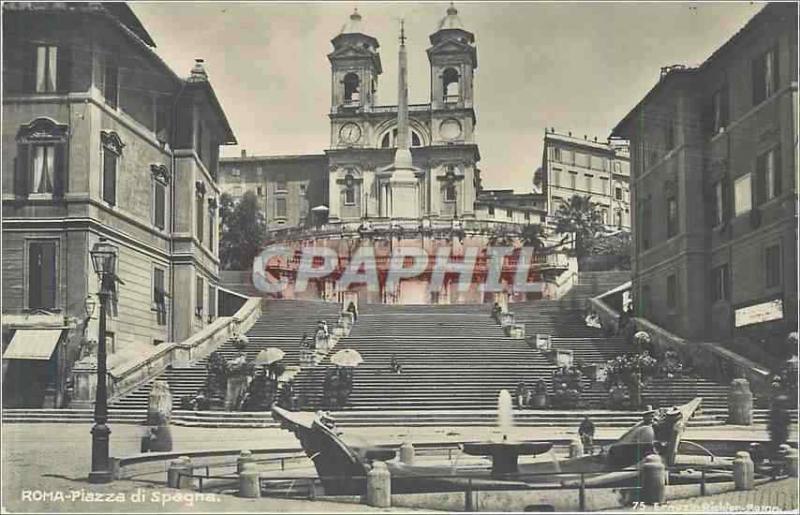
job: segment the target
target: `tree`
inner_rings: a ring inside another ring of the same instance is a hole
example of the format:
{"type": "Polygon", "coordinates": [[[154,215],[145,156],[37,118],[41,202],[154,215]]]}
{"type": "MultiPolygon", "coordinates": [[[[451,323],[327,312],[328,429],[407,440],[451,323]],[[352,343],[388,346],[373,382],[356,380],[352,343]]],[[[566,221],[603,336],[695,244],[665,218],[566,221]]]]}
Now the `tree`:
{"type": "Polygon", "coordinates": [[[266,221],[263,211],[259,208],[257,196],[249,190],[238,203],[234,203],[231,197],[227,194],[223,194],[220,199],[220,215],[222,235],[220,239],[220,257],[221,267],[226,270],[243,270],[251,268],[253,260],[260,250],[266,234],[266,221]]]}
{"type": "Polygon", "coordinates": [[[597,232],[603,229],[602,216],[589,196],[574,195],[568,202],[560,206],[555,214],[556,232],[561,233],[575,233],[575,252],[578,257],[584,257],[590,248],[592,239],[597,232]]]}

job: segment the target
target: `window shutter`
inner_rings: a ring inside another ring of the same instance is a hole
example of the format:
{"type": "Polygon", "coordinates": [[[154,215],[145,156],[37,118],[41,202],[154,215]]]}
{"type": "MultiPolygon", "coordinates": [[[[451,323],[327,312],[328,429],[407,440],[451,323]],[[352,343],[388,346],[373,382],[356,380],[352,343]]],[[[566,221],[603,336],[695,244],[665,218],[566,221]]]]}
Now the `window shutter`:
{"type": "Polygon", "coordinates": [[[730,177],[726,176],[722,180],[722,217],[723,221],[728,221],[731,217],[733,203],[731,181],[730,177]]]}
{"type": "Polygon", "coordinates": [[[116,185],[116,155],[107,150],[104,150],[103,163],[103,199],[108,203],[115,206],[116,193],[115,189],[116,185]]]}
{"type": "Polygon", "coordinates": [[[763,92],[763,62],[761,58],[752,59],[751,67],[752,75],[752,102],[754,106],[759,103],[763,97],[762,90],[763,92]]]}
{"type": "Polygon", "coordinates": [[[52,309],[56,307],[56,258],[55,253],[56,247],[55,243],[46,243],[41,246],[42,265],[41,270],[42,302],[42,307],[46,309],[52,309]]]}
{"type": "Polygon", "coordinates": [[[42,307],[42,284],[43,280],[42,273],[42,243],[31,243],[29,247],[28,291],[28,308],[33,309],[42,307]]]}
{"type": "Polygon", "coordinates": [[[69,92],[71,88],[72,52],[72,48],[68,46],[59,46],[57,52],[57,69],[56,73],[57,81],[57,90],[60,92],[69,92]]]}
{"type": "Polygon", "coordinates": [[[16,195],[21,196],[28,196],[28,178],[30,171],[30,145],[21,143],[17,145],[18,151],[16,161],[15,180],[14,182],[16,195]]]}
{"type": "Polygon", "coordinates": [[[32,93],[36,91],[36,77],[37,55],[37,45],[26,45],[23,51],[23,82],[22,87],[24,92],[32,93]]]}
{"type": "Polygon", "coordinates": [[[758,206],[764,203],[766,199],[766,154],[763,154],[756,159],[756,168],[754,190],[754,198],[753,207],[758,206]]]}
{"type": "Polygon", "coordinates": [[[59,143],[54,146],[55,151],[54,162],[53,180],[54,190],[54,196],[63,196],[67,190],[68,176],[67,147],[67,143],[59,143]]]}
{"type": "Polygon", "coordinates": [[[782,177],[781,156],[781,147],[779,146],[773,150],[774,156],[774,180],[775,196],[779,196],[782,191],[782,185],[781,181],[782,177]]]}

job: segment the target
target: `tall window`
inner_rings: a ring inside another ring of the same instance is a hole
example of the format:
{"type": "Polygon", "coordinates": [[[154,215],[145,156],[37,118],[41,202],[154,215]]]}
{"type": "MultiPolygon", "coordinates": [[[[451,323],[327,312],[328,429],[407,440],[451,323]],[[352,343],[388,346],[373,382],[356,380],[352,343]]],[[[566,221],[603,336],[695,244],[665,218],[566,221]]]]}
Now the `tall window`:
{"type": "Polygon", "coordinates": [[[585,183],[586,191],[591,192],[593,191],[593,176],[588,174],[584,174],[585,179],[585,183]]]}
{"type": "Polygon", "coordinates": [[[619,228],[621,228],[623,223],[623,218],[622,211],[620,210],[615,211],[616,225],[619,228]]]}
{"type": "Polygon", "coordinates": [[[716,134],[724,130],[727,126],[729,122],[729,104],[728,89],[727,86],[716,91],[712,96],[712,122],[711,126],[712,130],[712,134],[716,134]]]}
{"type": "Polygon", "coordinates": [[[25,196],[32,194],[46,194],[61,195],[65,187],[66,177],[66,138],[68,130],[67,126],[57,124],[48,118],[39,118],[26,125],[21,126],[17,135],[17,151],[15,177],[15,194],[25,196]]]}
{"type": "Polygon", "coordinates": [[[111,107],[116,108],[118,104],[119,86],[119,68],[116,56],[109,55],[106,59],[105,63],[103,88],[105,100],[111,107]]]}
{"type": "Polygon", "coordinates": [[[765,259],[766,287],[771,288],[780,286],[781,282],[781,264],[780,245],[777,244],[766,247],[765,252],[765,259]]]}
{"type": "Polygon", "coordinates": [[[569,172],[570,178],[570,188],[574,190],[575,188],[576,190],[577,173],[575,172],[569,172]]]}
{"type": "Polygon", "coordinates": [[[779,196],[781,192],[780,168],[778,164],[780,153],[778,148],[774,148],[758,156],[756,164],[756,171],[758,183],[757,193],[758,192],[759,203],[763,203],[779,196]]]}
{"type": "Polygon", "coordinates": [[[712,226],[717,226],[721,224],[724,218],[723,195],[723,181],[717,181],[712,187],[712,218],[711,216],[712,226]]]}
{"type": "Polygon", "coordinates": [[[615,199],[618,200],[622,200],[622,188],[620,187],[615,187],[615,199]]]}
{"type": "Polygon", "coordinates": [[[170,179],[170,173],[164,165],[154,164],[151,167],[151,173],[153,177],[153,224],[158,228],[163,230],[166,225],[166,209],[167,189],[170,179]]]}
{"type": "Polygon", "coordinates": [[[195,313],[197,317],[202,317],[203,313],[204,295],[204,280],[199,274],[196,278],[196,285],[195,292],[196,300],[195,313]]]}
{"type": "Polygon", "coordinates": [[[495,210],[494,206],[489,206],[488,209],[488,215],[490,216],[494,216],[495,214],[495,210]]]}
{"type": "Polygon", "coordinates": [[[35,91],[38,93],[57,91],[58,84],[57,79],[58,49],[56,46],[41,45],[36,47],[36,80],[35,91]]]}
{"type": "Polygon", "coordinates": [[[557,187],[561,185],[561,170],[559,169],[553,169],[553,185],[557,187]]]}
{"type": "Polygon", "coordinates": [[[676,197],[672,196],[667,199],[667,237],[670,238],[676,235],[678,230],[678,206],[676,197]]]}
{"type": "Polygon", "coordinates": [[[213,285],[209,284],[208,287],[208,321],[211,322],[215,318],[217,314],[216,305],[216,289],[213,285]]]}
{"type": "Polygon", "coordinates": [[[217,200],[214,198],[209,198],[208,204],[209,216],[209,238],[208,247],[213,251],[215,243],[215,235],[217,224],[216,220],[217,210],[217,200]]]}
{"type": "Polygon", "coordinates": [[[506,212],[506,217],[510,219],[514,218],[513,217],[513,210],[511,209],[507,209],[506,212]]]}
{"type": "Polygon", "coordinates": [[[734,212],[736,216],[750,211],[752,207],[751,173],[748,173],[736,179],[734,183],[734,212]]]}
{"type": "Polygon", "coordinates": [[[275,201],[275,216],[278,218],[287,218],[287,207],[286,198],[276,198],[275,201]]]}
{"type": "Polygon", "coordinates": [[[777,91],[778,75],[777,47],[767,51],[755,59],[752,64],[753,104],[756,105],[773,95],[777,91]]]}
{"type": "Polygon", "coordinates": [[[38,144],[32,146],[33,162],[30,179],[31,189],[31,193],[53,193],[53,177],[55,173],[55,145],[47,144],[38,144]]]}
{"type": "Polygon", "coordinates": [[[153,308],[157,315],[157,323],[160,325],[166,325],[166,299],[167,295],[165,285],[165,270],[157,267],[153,269],[153,308]]]}
{"type": "Polygon", "coordinates": [[[162,230],[165,228],[165,216],[166,194],[166,185],[159,181],[154,181],[154,225],[158,228],[162,230]]]}
{"type": "Polygon", "coordinates": [[[561,149],[559,148],[552,148],[552,156],[553,160],[561,162],[562,160],[561,149]]]}
{"type": "Polygon", "coordinates": [[[456,202],[456,186],[453,182],[449,182],[445,185],[444,192],[444,200],[447,202],[456,202]]]}
{"type": "Polygon", "coordinates": [[[276,179],[275,192],[286,192],[288,188],[287,185],[287,181],[285,176],[281,175],[277,176],[276,179]]]}
{"type": "Polygon", "coordinates": [[[117,160],[118,156],[111,150],[106,148],[103,151],[103,198],[108,204],[115,205],[116,203],[116,188],[117,166],[117,160]]]}
{"type": "Polygon", "coordinates": [[[196,234],[198,239],[201,244],[204,239],[204,223],[205,213],[204,196],[198,193],[196,196],[196,208],[195,212],[196,216],[196,234]]]}
{"type": "Polygon", "coordinates": [[[729,269],[727,264],[726,264],[715,267],[712,271],[712,301],[715,302],[729,299],[729,269]]]}
{"type": "Polygon", "coordinates": [[[346,174],[344,181],[344,203],[348,206],[352,206],[356,204],[356,187],[354,179],[351,174],[346,174]]]}
{"type": "Polygon", "coordinates": [[[666,282],[666,286],[667,306],[670,308],[675,308],[677,305],[677,280],[676,275],[673,274],[668,276],[666,282]]]}
{"type": "Polygon", "coordinates": [[[28,309],[44,309],[51,310],[56,307],[56,290],[57,286],[56,279],[56,241],[33,241],[29,243],[28,250],[29,265],[28,270],[28,309]]]}

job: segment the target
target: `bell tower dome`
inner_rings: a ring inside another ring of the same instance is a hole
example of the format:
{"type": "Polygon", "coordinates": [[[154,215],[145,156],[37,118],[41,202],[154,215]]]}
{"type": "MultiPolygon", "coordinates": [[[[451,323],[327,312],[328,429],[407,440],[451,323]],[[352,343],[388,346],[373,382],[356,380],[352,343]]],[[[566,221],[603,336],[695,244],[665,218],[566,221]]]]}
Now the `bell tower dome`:
{"type": "Polygon", "coordinates": [[[375,105],[378,77],[382,72],[381,60],[378,52],[379,44],[377,39],[365,33],[361,15],[356,8],[338,35],[331,40],[334,50],[328,56],[332,72],[332,88],[331,113],[339,113],[361,109],[368,112],[375,105]]]}

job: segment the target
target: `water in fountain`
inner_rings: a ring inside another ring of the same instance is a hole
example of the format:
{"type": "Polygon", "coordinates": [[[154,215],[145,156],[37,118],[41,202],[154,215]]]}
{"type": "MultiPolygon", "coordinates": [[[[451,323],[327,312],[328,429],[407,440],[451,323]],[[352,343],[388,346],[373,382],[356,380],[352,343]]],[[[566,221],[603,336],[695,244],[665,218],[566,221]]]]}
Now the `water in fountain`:
{"type": "Polygon", "coordinates": [[[512,398],[508,390],[503,389],[499,392],[498,399],[497,424],[504,440],[508,438],[508,434],[513,427],[513,405],[512,398]]]}

